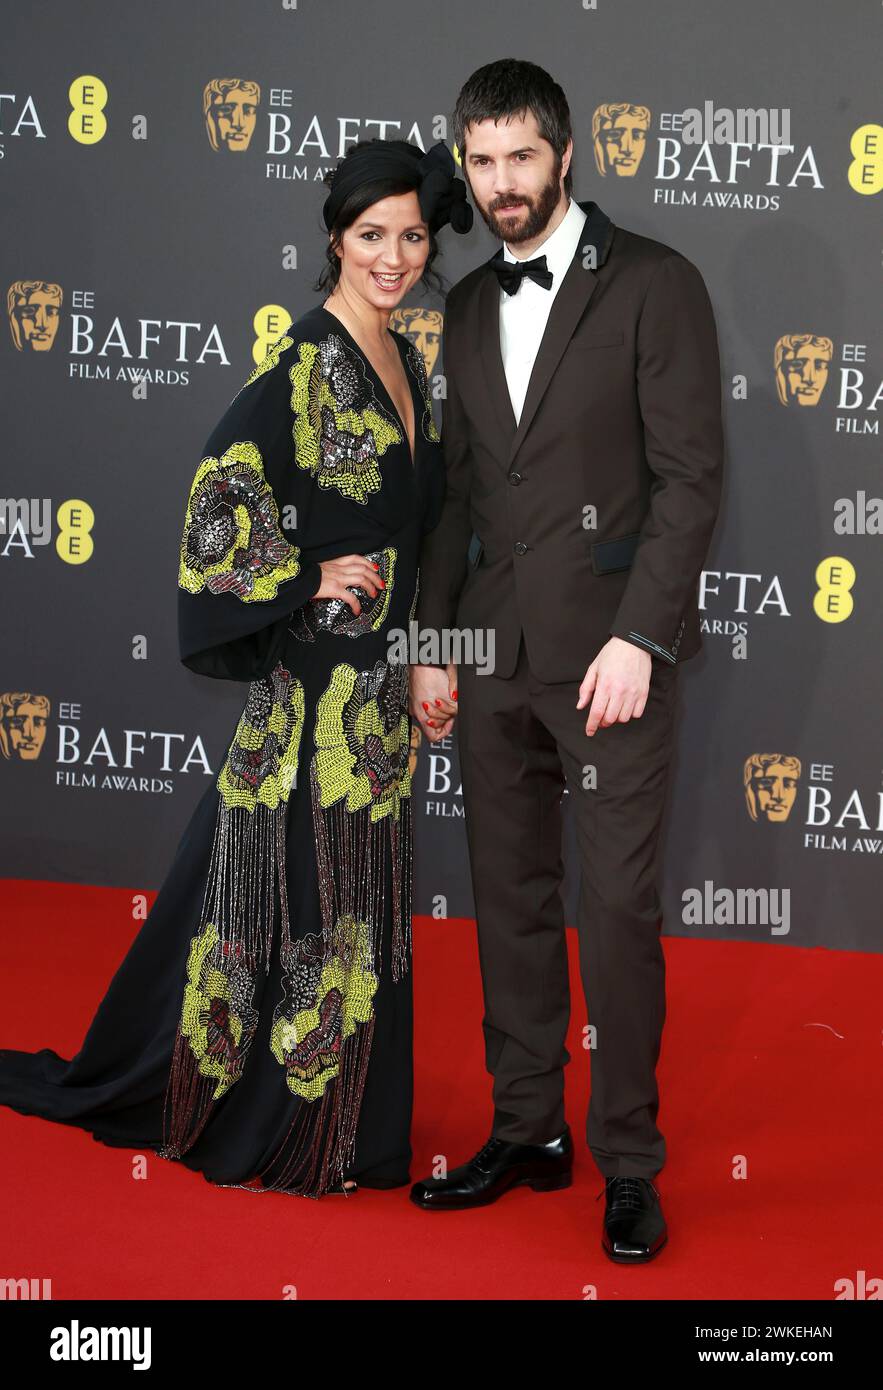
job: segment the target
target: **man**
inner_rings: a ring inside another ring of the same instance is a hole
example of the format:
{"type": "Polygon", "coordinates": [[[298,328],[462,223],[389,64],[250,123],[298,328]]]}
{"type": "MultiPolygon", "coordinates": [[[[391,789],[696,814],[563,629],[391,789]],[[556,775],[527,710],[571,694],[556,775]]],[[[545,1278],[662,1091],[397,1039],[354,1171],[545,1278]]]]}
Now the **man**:
{"type": "Polygon", "coordinates": [[[696,589],[719,507],[723,450],[718,343],[709,297],[697,267],[671,247],[615,226],[595,203],[570,199],[572,140],[568,104],[558,84],[532,63],[506,59],[478,70],[462,88],[454,114],[454,136],[475,204],[503,247],[455,286],[447,298],[444,345],[447,392],[442,419],[448,491],[441,520],[424,545],[416,619],[420,629],[494,629],[495,671],[414,666],[410,707],[431,741],[450,733],[456,715],[484,994],[486,1061],[493,1078],[494,1121],[490,1139],[471,1160],[441,1178],[415,1183],[410,1198],[428,1211],[484,1205],[519,1183],[544,1191],[569,1185],[574,1151],[562,1104],[570,1003],[563,913],[560,802],[567,785],[582,863],[578,933],[592,1054],[587,1143],[607,1183],[602,1245],[611,1259],[631,1264],[655,1257],[668,1236],[654,1179],[666,1160],[655,1071],[666,1010],[658,880],[659,833],[670,761],[677,667],[701,648],[696,589]]]}

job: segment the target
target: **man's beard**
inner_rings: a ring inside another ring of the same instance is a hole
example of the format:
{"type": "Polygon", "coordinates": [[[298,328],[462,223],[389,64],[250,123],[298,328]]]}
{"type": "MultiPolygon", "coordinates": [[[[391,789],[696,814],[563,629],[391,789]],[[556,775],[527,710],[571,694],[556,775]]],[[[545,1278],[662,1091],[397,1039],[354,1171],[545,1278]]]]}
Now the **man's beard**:
{"type": "MultiPolygon", "coordinates": [[[[512,245],[532,240],[541,234],[551,218],[560,198],[560,181],[561,161],[559,157],[548,181],[533,201],[519,195],[517,201],[528,210],[524,223],[516,226],[511,219],[499,220],[493,210],[484,211],[473,194],[473,199],[484,221],[494,236],[512,245]]],[[[496,200],[497,207],[506,206],[505,196],[496,200]]]]}

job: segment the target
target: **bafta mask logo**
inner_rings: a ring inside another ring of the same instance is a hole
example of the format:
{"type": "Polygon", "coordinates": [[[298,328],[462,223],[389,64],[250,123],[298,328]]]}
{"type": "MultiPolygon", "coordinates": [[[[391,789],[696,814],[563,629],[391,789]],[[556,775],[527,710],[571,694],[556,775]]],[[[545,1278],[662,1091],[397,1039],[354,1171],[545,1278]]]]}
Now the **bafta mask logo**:
{"type": "Polygon", "coordinates": [[[744,766],[744,789],[747,807],[752,820],[776,824],[787,822],[795,800],[801,769],[800,760],[795,756],[776,754],[754,754],[746,759],[744,766]]]}
{"type": "Polygon", "coordinates": [[[647,107],[626,102],[602,104],[594,110],[592,121],[592,140],[597,169],[601,176],[606,176],[610,169],[618,177],[633,177],[643,157],[650,125],[650,111],[647,107]]]}
{"type": "Polygon", "coordinates": [[[774,357],[776,382],[779,399],[783,405],[788,406],[796,402],[800,406],[816,407],[827,382],[829,368],[833,355],[833,341],[827,337],[811,334],[788,334],[781,337],[776,343],[774,357]]]}
{"type": "Polygon", "coordinates": [[[17,350],[50,351],[56,338],[63,293],[61,286],[51,282],[22,280],[14,282],[9,286],[7,297],[8,317],[13,340],[17,350]]]}
{"type": "Polygon", "coordinates": [[[0,752],[6,760],[34,761],[39,757],[43,747],[50,710],[50,702],[47,697],[26,692],[0,692],[0,752]]]}
{"type": "Polygon", "coordinates": [[[417,308],[400,308],[393,311],[390,317],[390,327],[395,331],[401,333],[418,347],[423,356],[428,381],[432,380],[438,356],[443,324],[443,316],[440,311],[417,308]]]}
{"type": "Polygon", "coordinates": [[[212,80],[204,88],[203,98],[206,129],[212,149],[239,152],[247,149],[255,129],[260,93],[259,83],[247,80],[226,78],[212,80]]]}
{"type": "Polygon", "coordinates": [[[410,732],[409,755],[408,761],[409,765],[409,776],[414,779],[415,776],[419,750],[422,740],[422,732],[419,725],[416,720],[412,720],[410,732]]]}

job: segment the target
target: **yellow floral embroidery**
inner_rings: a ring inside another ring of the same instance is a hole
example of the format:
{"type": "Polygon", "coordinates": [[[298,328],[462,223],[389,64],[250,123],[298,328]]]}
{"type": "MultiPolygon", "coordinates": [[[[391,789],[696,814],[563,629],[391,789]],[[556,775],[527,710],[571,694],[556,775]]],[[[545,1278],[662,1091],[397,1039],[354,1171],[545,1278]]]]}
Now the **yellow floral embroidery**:
{"type": "Polygon", "coordinates": [[[214,594],[230,592],[246,602],[274,599],[280,584],[300,573],[300,550],[282,535],[275,497],[266,478],[261,453],[252,441],[233,443],[219,459],[210,456],[202,459],[191,487],[180,548],[179,587],[195,594],[207,589],[214,594]]]}
{"type": "Polygon", "coordinates": [[[192,939],[187,965],[187,977],[180,1028],[198,1062],[199,1074],[218,1081],[212,1099],[217,1101],[241,1076],[247,1050],[256,1030],[258,1016],[252,1006],[254,978],[244,963],[222,959],[219,932],[214,923],[208,922],[200,933],[192,939]]]}
{"type": "Polygon", "coordinates": [[[240,806],[252,813],[260,803],[272,810],[287,799],[296,777],[305,706],[303,684],[280,665],[269,675],[251,683],[245,706],[216,784],[227,807],[240,806]]]}
{"type": "Polygon", "coordinates": [[[333,670],[328,687],[317,703],[314,766],[323,809],[346,797],[346,809],[352,813],[370,805],[371,821],[376,821],[389,814],[398,820],[402,797],[410,796],[409,749],[409,721],[407,711],[407,664],[378,661],[372,671],[359,672],[348,663],[339,663],[333,670]]]}
{"type": "Polygon", "coordinates": [[[362,504],[381,487],[381,476],[378,461],[392,444],[403,442],[401,432],[377,399],[365,374],[361,358],[334,332],[317,344],[305,341],[298,344],[299,360],[289,369],[296,463],[314,477],[322,488],[336,487],[343,495],[362,504]]]}
{"type": "Polygon", "coordinates": [[[340,1050],[344,1040],[355,1032],[357,1023],[366,1023],[373,1015],[373,997],[378,987],[378,977],[371,968],[369,925],[348,915],[339,918],[334,928],[331,960],[322,966],[320,944],[314,936],[295,944],[293,955],[294,973],[288,977],[288,1000],[275,1014],[269,1045],[277,1061],[285,1068],[288,1090],[310,1102],[321,1097],[329,1081],[340,1072],[340,1050]],[[294,1011],[287,1018],[286,1007],[294,1011]]]}

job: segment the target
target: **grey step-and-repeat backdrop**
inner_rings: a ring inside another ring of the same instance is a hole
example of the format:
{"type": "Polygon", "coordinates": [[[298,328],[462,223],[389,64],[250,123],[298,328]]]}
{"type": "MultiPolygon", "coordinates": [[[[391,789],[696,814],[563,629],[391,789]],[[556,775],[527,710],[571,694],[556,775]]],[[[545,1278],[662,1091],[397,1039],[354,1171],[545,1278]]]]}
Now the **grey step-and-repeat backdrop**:
{"type": "MultiPolygon", "coordinates": [[[[665,833],[663,893],[668,933],[880,951],[883,871],[883,586],[881,243],[880,6],[800,0],[759,7],[646,0],[556,0],[552,3],[388,0],[377,6],[309,0],[121,5],[79,0],[61,7],[14,6],[6,13],[0,73],[0,245],[8,315],[2,359],[2,843],[0,875],[158,888],[191,811],[222,760],[243,703],[245,686],[194,677],[177,662],[175,616],[178,549],[186,497],[205,439],[269,341],[319,299],[310,287],[323,262],[322,177],[353,140],[373,135],[452,143],[448,122],[460,85],[475,68],[500,57],[528,58],[549,70],[568,94],[574,123],[574,197],[595,199],[616,223],[675,246],[702,269],[716,311],[722,352],[729,453],[724,506],[701,586],[705,650],[682,668],[678,746],[665,833]]],[[[456,746],[415,748],[416,911],[472,914],[456,746]]],[[[424,295],[396,323],[423,348],[441,414],[444,299],[424,295]]],[[[439,265],[449,286],[497,249],[479,216],[465,239],[445,232],[439,265]]],[[[572,920],[577,876],[567,820],[565,892],[572,920]]]]}

